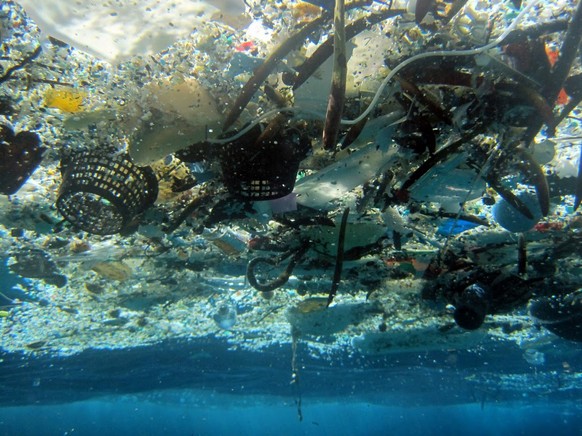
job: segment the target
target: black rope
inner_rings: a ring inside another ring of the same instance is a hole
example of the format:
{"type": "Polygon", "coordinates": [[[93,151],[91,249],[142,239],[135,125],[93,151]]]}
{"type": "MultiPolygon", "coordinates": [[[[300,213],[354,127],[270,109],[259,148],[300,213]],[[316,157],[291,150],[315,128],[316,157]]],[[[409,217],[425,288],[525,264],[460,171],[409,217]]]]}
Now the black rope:
{"type": "Polygon", "coordinates": [[[37,57],[41,53],[42,47],[39,45],[30,55],[26,57],[18,64],[11,67],[7,69],[4,75],[0,77],[0,83],[2,83],[10,79],[10,78],[14,72],[25,67],[29,63],[37,57]]]}
{"type": "Polygon", "coordinates": [[[328,297],[327,304],[327,308],[331,304],[336,294],[339,284],[343,267],[344,253],[344,246],[347,223],[349,212],[349,208],[346,208],[342,216],[341,224],[338,237],[336,260],[334,275],[332,285],[328,297]]]}

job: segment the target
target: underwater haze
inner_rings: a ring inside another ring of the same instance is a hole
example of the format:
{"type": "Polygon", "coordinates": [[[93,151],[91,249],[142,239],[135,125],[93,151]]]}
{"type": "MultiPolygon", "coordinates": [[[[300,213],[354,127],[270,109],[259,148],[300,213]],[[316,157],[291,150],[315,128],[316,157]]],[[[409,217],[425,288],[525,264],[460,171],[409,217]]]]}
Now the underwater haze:
{"type": "Polygon", "coordinates": [[[442,435],[582,435],[582,0],[362,0],[122,0],[103,2],[7,0],[0,2],[0,435],[442,435]]]}

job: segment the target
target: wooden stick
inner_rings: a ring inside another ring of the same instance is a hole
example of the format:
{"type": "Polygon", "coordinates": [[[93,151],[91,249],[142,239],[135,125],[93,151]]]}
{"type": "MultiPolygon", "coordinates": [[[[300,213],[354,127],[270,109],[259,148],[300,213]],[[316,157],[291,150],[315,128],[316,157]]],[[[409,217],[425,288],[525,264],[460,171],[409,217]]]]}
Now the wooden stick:
{"type": "Polygon", "coordinates": [[[322,139],[324,149],[328,150],[332,150],[336,148],[345,102],[345,96],[347,77],[347,62],[346,45],[345,22],[345,4],[344,0],[336,0],[334,12],[334,63],[332,77],[332,81],[328,103],[325,122],[322,139]]]}
{"type": "Polygon", "coordinates": [[[553,69],[551,77],[545,90],[544,95],[548,101],[553,105],[568,75],[575,60],[582,38],[582,2],[578,2],[578,7],[570,23],[560,50],[560,55],[553,69]]]}
{"type": "MultiPolygon", "coordinates": [[[[326,41],[321,44],[314,52],[302,65],[297,68],[297,75],[293,84],[294,91],[305,82],[333,53],[334,49],[333,43],[334,39],[330,36],[326,41]]],[[[363,31],[370,28],[374,25],[388,19],[407,12],[401,8],[396,10],[387,10],[366,16],[350,23],[345,28],[346,40],[349,40],[363,31]]]]}
{"type": "Polygon", "coordinates": [[[262,65],[255,70],[253,76],[247,81],[224,122],[223,132],[233,125],[261,85],[271,72],[275,69],[278,64],[289,52],[293,50],[300,44],[328,18],[328,13],[324,13],[320,16],[307,24],[296,33],[291,36],[272,52],[262,65]]]}
{"type": "MultiPolygon", "coordinates": [[[[560,55],[554,67],[549,80],[542,94],[553,109],[560,91],[569,74],[577,53],[582,39],[582,1],[580,1],[573,17],[568,26],[564,40],[560,50],[560,55]]],[[[541,129],[543,120],[540,116],[536,116],[531,123],[524,137],[526,143],[530,144],[541,129]]],[[[549,134],[553,134],[551,127],[549,134]]]]}

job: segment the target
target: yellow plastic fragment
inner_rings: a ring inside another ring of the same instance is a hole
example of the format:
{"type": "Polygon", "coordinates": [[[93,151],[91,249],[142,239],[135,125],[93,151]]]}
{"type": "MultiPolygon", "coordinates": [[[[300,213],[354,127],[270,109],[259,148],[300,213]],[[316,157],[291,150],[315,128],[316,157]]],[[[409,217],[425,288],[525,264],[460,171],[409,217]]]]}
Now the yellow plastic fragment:
{"type": "Polygon", "coordinates": [[[85,108],[83,107],[87,94],[83,91],[75,89],[55,88],[50,87],[44,94],[44,103],[46,107],[59,109],[64,112],[73,113],[82,111],[85,108]]]}

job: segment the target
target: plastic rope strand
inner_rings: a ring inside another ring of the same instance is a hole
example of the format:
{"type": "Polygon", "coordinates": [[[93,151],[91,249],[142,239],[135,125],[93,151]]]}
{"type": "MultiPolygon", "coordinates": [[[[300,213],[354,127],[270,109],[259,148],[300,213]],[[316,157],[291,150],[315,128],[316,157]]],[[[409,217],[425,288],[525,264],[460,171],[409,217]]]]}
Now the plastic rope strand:
{"type": "Polygon", "coordinates": [[[378,103],[384,90],[390,81],[403,69],[409,65],[421,59],[443,56],[470,56],[478,54],[497,46],[502,43],[505,39],[515,28],[523,18],[540,0],[532,0],[519,14],[516,18],[499,37],[492,42],[484,46],[478,48],[465,50],[453,51],[440,51],[420,53],[405,60],[394,68],[385,78],[378,89],[372,101],[364,112],[360,116],[353,120],[342,120],[342,124],[347,125],[351,125],[356,124],[368,116],[374,109],[378,103]]]}

